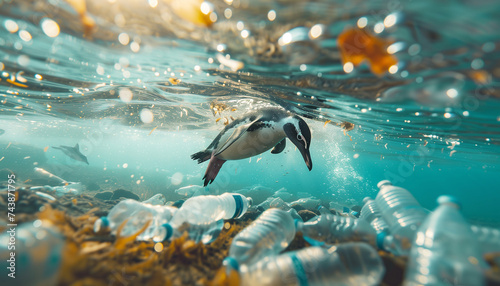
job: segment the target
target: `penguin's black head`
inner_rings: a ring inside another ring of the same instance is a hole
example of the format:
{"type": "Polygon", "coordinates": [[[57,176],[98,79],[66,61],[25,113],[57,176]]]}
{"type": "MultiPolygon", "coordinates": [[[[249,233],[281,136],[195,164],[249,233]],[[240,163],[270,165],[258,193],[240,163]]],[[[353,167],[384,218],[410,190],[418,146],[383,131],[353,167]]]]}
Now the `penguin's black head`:
{"type": "Polygon", "coordinates": [[[297,116],[293,116],[288,123],[284,124],[283,128],[286,135],[293,144],[298,148],[301,153],[308,168],[310,171],[312,168],[312,162],[309,150],[311,141],[311,133],[309,128],[305,121],[301,118],[297,116]]]}

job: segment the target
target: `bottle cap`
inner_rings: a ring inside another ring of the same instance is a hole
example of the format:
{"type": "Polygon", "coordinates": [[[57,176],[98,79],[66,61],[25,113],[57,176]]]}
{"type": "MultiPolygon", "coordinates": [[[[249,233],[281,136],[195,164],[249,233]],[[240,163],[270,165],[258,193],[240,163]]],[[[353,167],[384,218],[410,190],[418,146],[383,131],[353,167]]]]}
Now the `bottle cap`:
{"type": "Polygon", "coordinates": [[[461,202],[456,197],[449,195],[440,195],[437,200],[438,204],[442,205],[443,204],[452,204],[456,205],[456,207],[460,209],[461,207],[461,202]]]}
{"type": "Polygon", "coordinates": [[[382,250],[387,250],[384,247],[384,241],[387,235],[387,232],[384,231],[378,234],[377,235],[376,240],[376,244],[377,248],[381,249],[382,250]]]}
{"type": "Polygon", "coordinates": [[[347,207],[343,207],[343,212],[345,213],[349,213],[349,208],[347,207]]]}
{"type": "Polygon", "coordinates": [[[223,261],[223,265],[229,268],[231,268],[237,271],[239,271],[239,264],[237,260],[232,257],[226,257],[223,261]]]}
{"type": "Polygon", "coordinates": [[[105,229],[109,227],[109,221],[107,217],[103,216],[95,221],[94,226],[94,232],[97,233],[98,233],[105,229]]]}
{"type": "Polygon", "coordinates": [[[388,185],[392,185],[392,183],[388,180],[384,180],[380,181],[377,185],[377,186],[379,189],[383,187],[384,186],[388,185]]]}
{"type": "Polygon", "coordinates": [[[173,233],[173,229],[171,225],[169,223],[165,223],[161,225],[163,226],[161,227],[164,227],[166,231],[165,237],[164,237],[163,241],[167,241],[168,240],[172,237],[173,233]]]}

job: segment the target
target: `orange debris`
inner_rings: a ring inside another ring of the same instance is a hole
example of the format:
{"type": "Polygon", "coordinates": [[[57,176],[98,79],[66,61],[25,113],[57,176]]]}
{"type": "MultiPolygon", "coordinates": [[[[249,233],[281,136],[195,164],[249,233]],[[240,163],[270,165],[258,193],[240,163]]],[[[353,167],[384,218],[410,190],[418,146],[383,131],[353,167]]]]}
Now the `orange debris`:
{"type": "Polygon", "coordinates": [[[169,82],[173,85],[178,85],[176,84],[180,83],[181,80],[179,79],[173,78],[169,78],[169,82]]]}
{"type": "Polygon", "coordinates": [[[368,61],[371,70],[375,75],[380,76],[387,72],[390,67],[397,64],[397,58],[387,52],[387,47],[393,43],[393,41],[379,38],[376,36],[363,29],[355,28],[350,28],[341,33],[338,38],[337,41],[341,54],[341,59],[344,64],[350,62],[355,66],[360,65],[364,60],[368,61]]]}

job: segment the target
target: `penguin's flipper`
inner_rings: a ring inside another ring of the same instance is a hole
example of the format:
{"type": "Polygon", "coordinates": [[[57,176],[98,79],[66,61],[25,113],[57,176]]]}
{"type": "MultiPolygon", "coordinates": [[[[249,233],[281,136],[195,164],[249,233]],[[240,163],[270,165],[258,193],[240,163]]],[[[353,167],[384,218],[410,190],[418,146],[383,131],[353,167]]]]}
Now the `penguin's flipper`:
{"type": "Polygon", "coordinates": [[[194,154],[191,155],[191,159],[196,160],[199,162],[197,163],[201,163],[205,161],[210,159],[211,157],[212,151],[208,150],[203,150],[205,151],[198,152],[194,154]]]}
{"type": "Polygon", "coordinates": [[[218,147],[213,156],[217,156],[229,147],[235,142],[249,130],[249,128],[251,132],[253,130],[252,126],[257,123],[259,119],[257,119],[247,124],[237,127],[224,143],[218,147]]]}
{"type": "Polygon", "coordinates": [[[278,154],[282,152],[285,149],[286,145],[286,138],[285,138],[276,145],[275,146],[272,150],[271,153],[274,154],[278,154]]]}

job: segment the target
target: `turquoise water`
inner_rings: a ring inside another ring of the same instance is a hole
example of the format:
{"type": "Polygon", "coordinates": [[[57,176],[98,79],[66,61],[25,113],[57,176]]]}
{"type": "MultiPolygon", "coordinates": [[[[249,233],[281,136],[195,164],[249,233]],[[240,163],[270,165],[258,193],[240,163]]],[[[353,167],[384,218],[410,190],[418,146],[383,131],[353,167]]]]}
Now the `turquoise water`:
{"type": "Polygon", "coordinates": [[[34,167],[42,168],[69,181],[82,182],[88,192],[121,188],[132,190],[143,198],[162,192],[171,200],[179,199],[175,189],[193,184],[201,186],[207,163],[199,165],[188,156],[205,148],[223,127],[223,123],[248,111],[270,105],[281,106],[305,118],[313,133],[311,152],[314,168],[308,171],[300,154],[290,142],[282,154],[274,155],[267,152],[249,159],[227,162],[210,188],[210,192],[233,191],[259,184],[277,190],[283,187],[293,193],[305,192],[322,199],[350,206],[359,205],[365,196],[376,196],[376,182],[386,179],[411,191],[424,207],[433,209],[440,194],[455,194],[464,204],[464,213],[470,221],[500,226],[497,204],[500,200],[500,88],[500,38],[499,5],[493,1],[351,1],[347,3],[340,1],[225,1],[212,2],[217,19],[211,27],[198,26],[178,15],[190,12],[188,4],[176,14],[165,1],[87,1],[87,15],[96,23],[85,37],[82,19],[71,5],[64,1],[32,2],[0,1],[0,168],[16,172],[18,186],[42,184],[44,178],[34,172],[34,167]],[[394,39],[394,54],[398,59],[397,69],[380,77],[372,74],[366,63],[351,71],[342,65],[336,39],[343,30],[366,22],[366,28],[381,37],[394,39]],[[51,146],[78,144],[90,165],[73,160],[51,146]],[[218,54],[244,64],[237,72],[221,64],[218,54]],[[228,108],[215,116],[210,106],[213,101],[228,108]],[[352,122],[355,128],[345,134],[341,122],[352,122]],[[180,79],[173,85],[169,79],[180,79]]]}

